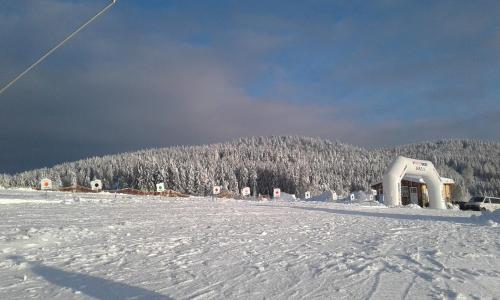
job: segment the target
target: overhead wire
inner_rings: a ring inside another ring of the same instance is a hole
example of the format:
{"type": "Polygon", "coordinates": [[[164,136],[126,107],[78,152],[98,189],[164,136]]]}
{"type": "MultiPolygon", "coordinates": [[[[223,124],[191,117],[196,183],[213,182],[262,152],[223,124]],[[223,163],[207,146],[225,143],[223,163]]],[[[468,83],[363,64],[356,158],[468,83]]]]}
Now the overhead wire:
{"type": "Polygon", "coordinates": [[[0,90],[0,96],[4,92],[11,86],[39,64],[45,60],[49,56],[59,48],[62,46],[81,31],[95,20],[101,15],[110,9],[116,2],[116,0],[114,0],[103,9],[73,32],[62,41],[52,48],[36,61],[21,73],[13,79],[6,85],[0,90]]]}

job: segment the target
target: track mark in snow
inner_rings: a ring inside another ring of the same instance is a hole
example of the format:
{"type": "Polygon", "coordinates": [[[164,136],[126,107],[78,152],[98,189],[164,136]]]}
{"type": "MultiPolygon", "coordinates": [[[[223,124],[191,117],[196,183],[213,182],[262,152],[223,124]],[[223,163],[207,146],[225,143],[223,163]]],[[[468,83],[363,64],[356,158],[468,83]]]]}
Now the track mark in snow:
{"type": "Polygon", "coordinates": [[[212,289],[224,283],[222,282],[224,281],[218,281],[218,282],[211,284],[196,291],[192,293],[185,297],[187,299],[197,299],[204,296],[208,296],[208,294],[213,294],[214,292],[212,289]]]}
{"type": "Polygon", "coordinates": [[[159,200],[143,197],[118,198],[111,202],[103,195],[82,196],[82,201],[69,204],[2,206],[0,213],[0,283],[0,299],[22,299],[34,295],[40,298],[83,298],[72,290],[52,286],[30,274],[25,266],[9,264],[1,259],[9,255],[21,255],[32,261],[42,261],[51,266],[115,279],[169,294],[175,299],[196,298],[317,298],[354,299],[367,298],[370,289],[372,299],[458,297],[490,299],[500,294],[500,287],[494,284],[500,279],[498,231],[493,228],[472,223],[455,222],[451,215],[468,216],[471,212],[461,212],[388,208],[383,211],[396,217],[390,218],[377,216],[381,209],[344,205],[317,203],[269,203],[265,205],[249,201],[216,201],[176,199],[159,200]],[[389,291],[389,282],[394,282],[396,287],[389,291]],[[479,287],[480,291],[472,290],[471,286],[479,287]],[[23,273],[29,276],[24,282],[23,273]]]}
{"type": "Polygon", "coordinates": [[[366,298],[368,299],[372,299],[373,295],[374,296],[378,289],[380,284],[380,279],[382,271],[383,270],[379,270],[374,276],[373,284],[368,293],[366,298]]]}
{"type": "Polygon", "coordinates": [[[417,275],[414,275],[409,281],[407,286],[403,292],[402,295],[401,299],[407,299],[411,289],[414,286],[415,282],[416,278],[417,280],[417,275]]]}

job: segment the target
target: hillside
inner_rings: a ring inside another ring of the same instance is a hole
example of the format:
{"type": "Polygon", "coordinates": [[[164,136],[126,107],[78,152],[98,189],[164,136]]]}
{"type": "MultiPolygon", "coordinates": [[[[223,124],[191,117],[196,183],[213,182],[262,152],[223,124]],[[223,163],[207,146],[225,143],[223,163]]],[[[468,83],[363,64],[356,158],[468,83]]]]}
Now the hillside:
{"type": "Polygon", "coordinates": [[[35,187],[41,178],[46,177],[51,178],[57,186],[70,186],[76,184],[88,186],[91,179],[98,178],[103,180],[105,188],[110,189],[129,187],[154,191],[155,184],[163,181],[168,188],[195,195],[209,195],[213,185],[221,185],[232,191],[238,191],[241,187],[250,186],[260,194],[270,194],[273,187],[281,187],[284,192],[301,194],[307,190],[318,192],[328,189],[334,189],[340,194],[355,190],[366,190],[374,182],[381,179],[383,172],[392,159],[399,155],[432,161],[442,176],[454,179],[460,187],[465,188],[471,194],[489,194],[500,195],[500,143],[474,140],[447,140],[406,145],[391,148],[367,149],[317,138],[283,136],[279,137],[261,137],[243,138],[227,143],[199,146],[161,148],[86,159],[70,163],[66,163],[49,168],[33,170],[13,175],[0,175],[0,186],[18,186],[35,187]]]}

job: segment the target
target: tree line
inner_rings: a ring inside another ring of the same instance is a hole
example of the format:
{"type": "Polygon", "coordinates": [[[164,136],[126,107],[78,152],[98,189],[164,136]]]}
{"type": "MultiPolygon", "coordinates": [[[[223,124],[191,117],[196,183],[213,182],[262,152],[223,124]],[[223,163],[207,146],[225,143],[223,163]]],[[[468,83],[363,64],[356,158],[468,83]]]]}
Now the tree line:
{"type": "Polygon", "coordinates": [[[11,175],[5,174],[0,175],[0,186],[9,187],[37,187],[42,178],[50,178],[55,186],[63,187],[79,185],[88,187],[92,179],[101,179],[105,189],[131,188],[154,191],[156,183],[164,182],[166,188],[193,195],[210,195],[213,185],[219,185],[231,192],[237,193],[242,187],[249,186],[254,194],[270,195],[274,187],[280,187],[282,191],[300,196],[306,191],[316,194],[326,190],[335,190],[339,195],[358,190],[369,190],[371,184],[381,180],[384,171],[392,160],[399,155],[433,162],[441,176],[454,179],[461,192],[477,195],[500,195],[500,143],[475,140],[444,140],[384,148],[366,149],[339,142],[316,138],[291,136],[241,138],[231,142],[201,146],[181,146],[148,150],[91,158],[11,175]]]}

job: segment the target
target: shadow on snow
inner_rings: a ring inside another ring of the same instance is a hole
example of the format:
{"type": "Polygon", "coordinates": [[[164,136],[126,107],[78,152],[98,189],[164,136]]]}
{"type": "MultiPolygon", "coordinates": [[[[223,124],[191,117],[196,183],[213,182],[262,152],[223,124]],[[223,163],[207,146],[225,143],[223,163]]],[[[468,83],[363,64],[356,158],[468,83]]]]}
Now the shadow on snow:
{"type": "Polygon", "coordinates": [[[407,214],[388,213],[382,212],[372,212],[353,210],[345,210],[329,208],[309,207],[291,206],[287,206],[295,209],[299,209],[311,211],[317,211],[338,214],[344,215],[359,216],[375,217],[382,218],[387,218],[400,220],[423,221],[439,221],[460,223],[467,224],[482,225],[478,220],[478,218],[466,217],[439,216],[416,214],[417,215],[407,214]]]}
{"type": "MultiPolygon", "coordinates": [[[[57,268],[51,267],[35,262],[28,262],[32,272],[42,277],[49,282],[58,286],[68,288],[82,293],[99,300],[118,299],[137,299],[141,300],[150,299],[165,300],[173,298],[151,291],[139,287],[136,287],[106,279],[79,273],[66,271],[57,268]]],[[[26,262],[23,257],[17,256],[10,256],[9,258],[18,262],[26,262]]]]}

